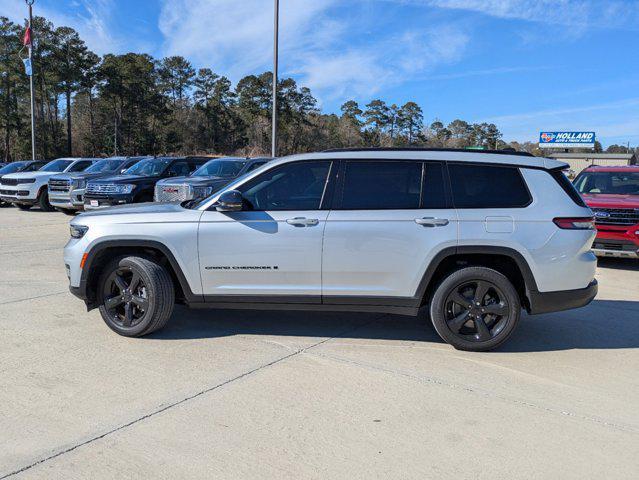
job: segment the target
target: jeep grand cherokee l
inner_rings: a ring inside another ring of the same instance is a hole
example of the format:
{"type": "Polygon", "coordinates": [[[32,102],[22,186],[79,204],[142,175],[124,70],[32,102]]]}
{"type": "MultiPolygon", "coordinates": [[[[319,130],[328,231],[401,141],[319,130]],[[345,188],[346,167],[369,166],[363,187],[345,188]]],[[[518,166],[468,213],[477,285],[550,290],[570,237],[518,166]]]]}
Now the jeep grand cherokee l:
{"type": "Polygon", "coordinates": [[[182,201],[205,197],[210,195],[235,179],[266,163],[270,159],[264,158],[225,157],[211,160],[200,167],[189,176],[172,178],[159,181],[156,185],[155,189],[154,202],[167,202],[182,201]]]}
{"type": "Polygon", "coordinates": [[[597,236],[593,246],[594,253],[599,256],[631,258],[639,259],[639,166],[626,166],[608,167],[592,166],[581,172],[574,182],[577,189],[594,213],[597,231],[597,236]]]}
{"type": "Polygon", "coordinates": [[[84,210],[91,210],[131,203],[152,202],[156,183],[163,178],[186,176],[210,159],[206,157],[159,157],[146,159],[139,162],[120,175],[116,175],[88,182],[84,198],[84,210]]]}
{"type": "Polygon", "coordinates": [[[81,172],[93,164],[98,159],[82,158],[61,158],[51,161],[38,170],[33,172],[24,172],[5,175],[0,181],[0,200],[12,203],[22,210],[28,210],[35,205],[39,206],[42,211],[54,211],[49,201],[47,184],[49,179],[56,174],[60,173],[77,172],[81,172]]]}
{"type": "Polygon", "coordinates": [[[98,308],[107,326],[123,336],[142,336],[162,328],[170,318],[175,300],[193,307],[367,311],[417,315],[422,307],[428,308],[432,322],[442,339],[460,349],[480,351],[495,348],[508,339],[518,322],[522,308],[535,315],[587,305],[596,295],[596,258],[590,249],[595,236],[592,214],[569,182],[562,182],[564,164],[555,160],[494,152],[411,150],[353,150],[300,155],[273,160],[201,201],[120,207],[81,215],[71,220],[71,237],[63,253],[72,292],[85,301],[89,309],[98,308]]]}

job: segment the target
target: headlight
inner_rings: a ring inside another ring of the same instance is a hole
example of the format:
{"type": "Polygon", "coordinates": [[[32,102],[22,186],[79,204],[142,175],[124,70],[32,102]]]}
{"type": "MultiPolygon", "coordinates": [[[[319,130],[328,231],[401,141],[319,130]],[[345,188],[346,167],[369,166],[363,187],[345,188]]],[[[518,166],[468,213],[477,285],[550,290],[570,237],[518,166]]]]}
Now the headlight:
{"type": "Polygon", "coordinates": [[[28,178],[26,179],[20,179],[18,180],[18,184],[29,184],[37,182],[35,178],[28,178]]]}
{"type": "Polygon", "coordinates": [[[135,189],[136,185],[130,184],[118,184],[120,185],[115,185],[114,189],[115,193],[124,194],[129,194],[135,189]]]}
{"type": "Polygon", "coordinates": [[[212,192],[212,187],[208,186],[210,187],[193,187],[193,197],[196,198],[205,197],[209,196],[212,192]]]}
{"type": "Polygon", "coordinates": [[[79,239],[83,237],[86,233],[88,231],[89,227],[81,225],[77,225],[71,224],[70,227],[70,234],[72,238],[79,239]]]}
{"type": "Polygon", "coordinates": [[[86,187],[86,180],[82,179],[77,179],[72,181],[72,188],[75,189],[82,189],[86,187]]]}

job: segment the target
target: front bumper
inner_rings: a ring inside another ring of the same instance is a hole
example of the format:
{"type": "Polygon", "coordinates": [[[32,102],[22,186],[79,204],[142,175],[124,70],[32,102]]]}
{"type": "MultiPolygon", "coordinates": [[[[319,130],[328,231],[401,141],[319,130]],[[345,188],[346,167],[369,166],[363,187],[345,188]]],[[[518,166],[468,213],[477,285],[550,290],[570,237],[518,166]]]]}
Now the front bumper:
{"type": "Polygon", "coordinates": [[[597,256],[603,257],[631,258],[635,259],[639,258],[639,224],[631,226],[614,226],[598,227],[597,236],[593,244],[592,250],[597,256]]]}
{"type": "Polygon", "coordinates": [[[84,189],[73,189],[66,192],[57,192],[49,190],[49,201],[53,207],[75,210],[82,210],[84,207],[84,189]]]}
{"type": "Polygon", "coordinates": [[[596,296],[598,292],[598,281],[594,280],[584,289],[545,292],[529,292],[528,295],[530,304],[527,312],[532,315],[549,313],[562,311],[579,308],[588,305],[596,296]]]}
{"type": "Polygon", "coordinates": [[[86,211],[101,209],[119,205],[133,203],[134,199],[133,194],[110,195],[108,196],[93,196],[85,193],[83,206],[86,211]]]}
{"type": "Polygon", "coordinates": [[[24,184],[15,186],[0,185],[0,200],[9,203],[17,203],[34,205],[37,200],[37,196],[38,190],[33,188],[32,184],[24,184]]]}

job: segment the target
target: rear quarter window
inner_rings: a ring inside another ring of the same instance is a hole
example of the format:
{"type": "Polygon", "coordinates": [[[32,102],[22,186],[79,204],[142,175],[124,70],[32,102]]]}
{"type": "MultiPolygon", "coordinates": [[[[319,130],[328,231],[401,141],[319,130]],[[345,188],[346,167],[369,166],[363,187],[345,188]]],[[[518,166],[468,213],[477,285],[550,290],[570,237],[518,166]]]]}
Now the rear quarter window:
{"type": "Polygon", "coordinates": [[[451,163],[449,169],[454,204],[456,208],[465,209],[496,208],[524,208],[532,202],[531,195],[521,174],[517,167],[490,165],[451,163]]]}

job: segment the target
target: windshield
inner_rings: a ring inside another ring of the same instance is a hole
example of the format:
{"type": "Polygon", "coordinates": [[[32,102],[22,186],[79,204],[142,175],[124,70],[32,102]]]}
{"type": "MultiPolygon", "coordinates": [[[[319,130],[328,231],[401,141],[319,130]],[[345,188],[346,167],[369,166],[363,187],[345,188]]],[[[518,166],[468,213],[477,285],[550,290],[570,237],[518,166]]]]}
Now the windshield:
{"type": "Polygon", "coordinates": [[[210,161],[199,168],[191,175],[196,176],[208,176],[231,177],[237,176],[247,162],[246,161],[226,160],[217,159],[217,160],[210,161]]]}
{"type": "Polygon", "coordinates": [[[639,172],[584,172],[575,180],[575,185],[580,194],[585,194],[631,195],[639,195],[639,172]]]}
{"type": "Polygon", "coordinates": [[[74,162],[71,160],[67,160],[57,159],[59,160],[54,160],[48,163],[43,167],[42,167],[40,171],[51,172],[62,172],[69,166],[74,162]]]}
{"type": "Polygon", "coordinates": [[[26,163],[27,162],[13,162],[1,168],[0,169],[0,174],[6,174],[18,172],[26,163]]]}
{"type": "Polygon", "coordinates": [[[171,163],[172,159],[149,159],[147,160],[143,160],[128,169],[125,173],[128,174],[142,176],[159,176],[163,173],[167,166],[171,163]]]}
{"type": "Polygon", "coordinates": [[[118,160],[114,159],[110,160],[106,158],[105,160],[101,160],[93,164],[92,166],[85,170],[85,172],[90,173],[94,173],[109,172],[116,171],[122,163],[122,160],[118,160]]]}

